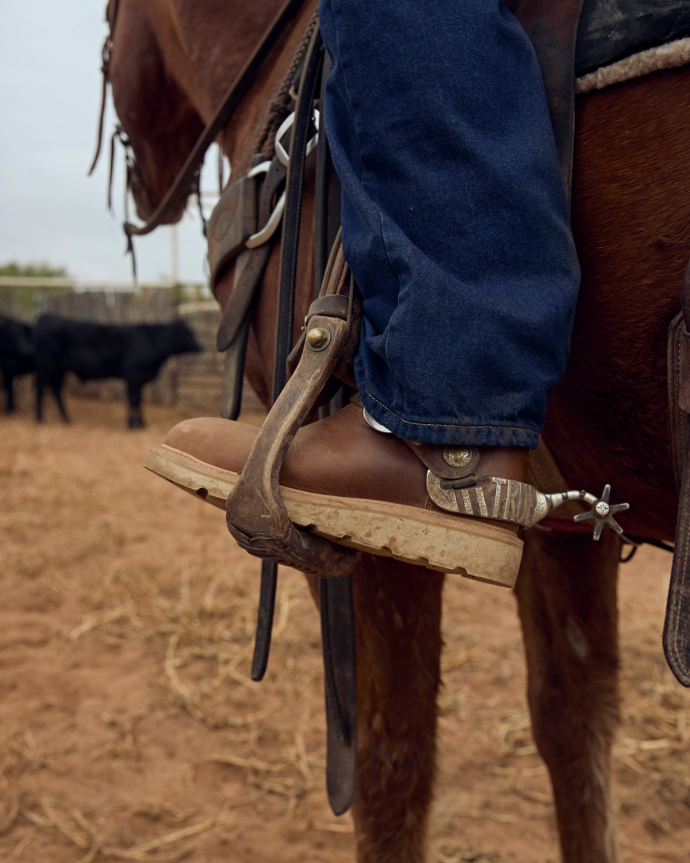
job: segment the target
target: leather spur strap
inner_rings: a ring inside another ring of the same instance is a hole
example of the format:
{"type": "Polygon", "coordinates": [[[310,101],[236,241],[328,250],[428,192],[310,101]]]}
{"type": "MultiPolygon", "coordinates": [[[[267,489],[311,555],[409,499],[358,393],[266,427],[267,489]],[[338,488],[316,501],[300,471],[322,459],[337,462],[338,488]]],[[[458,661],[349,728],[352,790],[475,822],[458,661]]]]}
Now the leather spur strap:
{"type": "Polygon", "coordinates": [[[686,687],[690,686],[690,334],[685,323],[690,319],[690,264],[685,275],[682,299],[682,312],[671,322],[668,340],[668,370],[670,421],[675,476],[679,492],[679,502],[672,570],[668,596],[663,637],[663,647],[668,664],[679,682],[686,687]]]}

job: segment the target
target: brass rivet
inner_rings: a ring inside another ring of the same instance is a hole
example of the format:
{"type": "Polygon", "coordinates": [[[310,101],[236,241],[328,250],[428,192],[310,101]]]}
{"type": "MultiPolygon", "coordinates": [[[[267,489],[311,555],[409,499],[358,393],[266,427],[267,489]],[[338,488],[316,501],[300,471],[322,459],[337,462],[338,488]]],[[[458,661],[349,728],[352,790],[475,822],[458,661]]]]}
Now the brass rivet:
{"type": "Polygon", "coordinates": [[[330,342],[331,336],[328,330],[316,327],[308,331],[306,339],[307,343],[312,350],[317,351],[323,350],[330,342]]]}
{"type": "Polygon", "coordinates": [[[444,461],[451,466],[459,468],[467,466],[472,459],[472,449],[465,447],[452,447],[448,446],[444,448],[443,455],[444,461]]]}

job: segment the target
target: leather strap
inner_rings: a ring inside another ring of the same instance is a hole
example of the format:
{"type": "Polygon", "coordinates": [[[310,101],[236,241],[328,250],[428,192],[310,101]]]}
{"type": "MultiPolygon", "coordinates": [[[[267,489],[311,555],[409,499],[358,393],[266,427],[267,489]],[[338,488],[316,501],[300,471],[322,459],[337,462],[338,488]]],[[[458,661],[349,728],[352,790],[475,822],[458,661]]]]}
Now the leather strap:
{"type": "MultiPolygon", "coordinates": [[[[273,246],[273,240],[269,240],[261,246],[243,251],[237,259],[232,293],[224,309],[216,338],[218,351],[227,350],[233,343],[245,319],[256,294],[273,246]]],[[[286,168],[275,158],[268,172],[261,190],[258,212],[258,221],[250,233],[263,228],[269,220],[272,210],[274,198],[286,175],[286,168]]],[[[234,241],[223,238],[225,252],[217,254],[215,270],[213,267],[211,283],[214,288],[223,268],[237,251],[233,247],[234,241]]],[[[237,230],[232,232],[236,237],[245,232],[237,230]]],[[[209,242],[209,259],[211,256],[211,242],[209,242]]],[[[240,244],[244,243],[246,235],[240,244]]]]}
{"type": "Polygon", "coordinates": [[[302,198],[307,145],[309,137],[314,98],[323,55],[323,44],[318,24],[314,31],[305,62],[295,113],[286,186],[286,205],[283,219],[279,295],[276,338],[276,355],[274,373],[273,398],[277,398],[285,384],[287,376],[286,361],[291,348],[294,313],[294,305],[302,198]]]}
{"type": "Polygon", "coordinates": [[[144,225],[138,226],[126,221],[123,226],[125,233],[128,237],[146,235],[160,225],[165,223],[170,214],[188,197],[191,184],[202,165],[205,153],[214,141],[217,135],[228,123],[234,112],[254,82],[261,66],[285,30],[304,4],[305,0],[287,0],[265,32],[259,43],[230,87],[220,105],[200,136],[172,185],[159,205],[144,225]]]}
{"type": "MultiPolygon", "coordinates": [[[[240,415],[246,347],[250,320],[260,284],[273,247],[273,238],[257,248],[244,250],[236,258],[233,289],[222,315],[216,339],[218,351],[227,351],[223,377],[223,386],[221,402],[221,417],[234,420],[240,415]]],[[[258,227],[262,228],[268,221],[276,192],[286,173],[286,168],[276,158],[263,183],[259,205],[258,227]]],[[[225,251],[217,256],[217,264],[211,282],[213,288],[223,266],[235,251],[229,248],[235,242],[224,235],[222,239],[225,251]]],[[[229,224],[227,233],[240,233],[229,224]]],[[[250,233],[258,229],[255,221],[250,233]]],[[[242,230],[243,242],[246,238],[246,230],[242,230]]],[[[209,258],[211,254],[211,244],[209,240],[209,258]]]]}
{"type": "MultiPolygon", "coordinates": [[[[291,347],[294,311],[294,302],[304,169],[313,107],[313,100],[322,58],[322,42],[319,30],[316,24],[306,56],[295,113],[286,186],[286,201],[283,219],[282,241],[273,390],[274,404],[281,395],[287,377],[287,360],[291,347]]],[[[266,603],[274,603],[277,578],[277,567],[275,558],[262,563],[259,614],[258,612],[253,669],[266,668],[270,646],[273,611],[266,603]]],[[[291,531],[292,543],[287,558],[294,554],[299,555],[296,545],[300,535],[293,526],[291,531]]],[[[320,565],[316,548],[312,545],[310,553],[305,549],[306,559],[312,560],[314,565],[320,565]]],[[[268,420],[275,415],[276,403],[273,408],[264,424],[271,426],[268,420]]],[[[285,511],[281,517],[284,523],[290,522],[285,511]]],[[[321,545],[321,550],[327,560],[325,547],[321,545]]],[[[280,542],[289,543],[286,535],[280,542]]],[[[277,432],[274,426],[269,434],[277,432]]],[[[319,389],[327,382],[326,377],[319,389]]],[[[306,413],[299,423],[306,419],[306,413]]]]}
{"type": "Polygon", "coordinates": [[[311,304],[305,323],[309,322],[311,318],[317,315],[327,315],[332,317],[336,317],[347,321],[350,309],[350,297],[341,295],[327,295],[316,298],[311,304]]]}
{"type": "Polygon", "coordinates": [[[664,653],[671,670],[682,685],[690,687],[690,334],[685,326],[690,312],[690,264],[686,271],[683,289],[683,311],[670,323],[668,343],[668,370],[670,421],[673,455],[674,470],[679,491],[679,501],[673,562],[667,604],[663,636],[664,653]]]}
{"type": "Polygon", "coordinates": [[[336,578],[322,578],[319,582],[319,598],[321,622],[327,728],[327,790],[330,804],[334,814],[341,815],[350,807],[356,790],[357,762],[357,672],[355,634],[355,619],[351,576],[336,578]]]}
{"type": "Polygon", "coordinates": [[[249,313],[245,318],[243,323],[239,329],[237,336],[226,352],[221,397],[221,407],[220,414],[222,418],[233,420],[238,418],[241,410],[244,376],[245,359],[250,320],[249,313]]]}
{"type": "Polygon", "coordinates": [[[254,176],[246,176],[229,185],[223,192],[211,215],[206,231],[211,288],[215,287],[221,270],[244,249],[247,239],[256,232],[259,219],[257,211],[257,192],[258,178],[254,176]]]}

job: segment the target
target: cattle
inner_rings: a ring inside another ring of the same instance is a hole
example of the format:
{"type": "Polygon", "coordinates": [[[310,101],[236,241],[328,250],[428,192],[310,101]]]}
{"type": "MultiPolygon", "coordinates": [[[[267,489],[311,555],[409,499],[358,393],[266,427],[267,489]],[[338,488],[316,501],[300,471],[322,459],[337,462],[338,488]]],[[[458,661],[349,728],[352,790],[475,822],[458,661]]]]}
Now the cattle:
{"type": "Polygon", "coordinates": [[[43,393],[46,386],[52,390],[62,417],[66,423],[70,421],[63,402],[61,393],[65,372],[73,372],[82,381],[110,378],[123,379],[126,383],[129,406],[128,425],[130,429],[143,428],[144,424],[141,408],[141,394],[143,385],[154,380],[164,362],[173,355],[203,351],[188,324],[180,320],[166,324],[109,325],[86,322],[50,314],[42,314],[37,320],[35,332],[36,376],[36,415],[39,422],[43,419],[43,393]]]}
{"type": "Polygon", "coordinates": [[[30,373],[34,371],[35,365],[33,335],[33,328],[23,322],[7,316],[0,315],[0,371],[6,394],[6,413],[11,414],[15,412],[14,391],[14,378],[19,375],[30,373]]]}

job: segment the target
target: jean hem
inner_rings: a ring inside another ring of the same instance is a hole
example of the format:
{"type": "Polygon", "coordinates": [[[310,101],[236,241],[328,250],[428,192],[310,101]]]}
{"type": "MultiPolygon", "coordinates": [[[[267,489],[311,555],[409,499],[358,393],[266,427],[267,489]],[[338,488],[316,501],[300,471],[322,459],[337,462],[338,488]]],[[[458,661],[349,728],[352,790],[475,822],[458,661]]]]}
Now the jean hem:
{"type": "Polygon", "coordinates": [[[526,428],[486,424],[476,425],[470,424],[410,421],[397,414],[363,388],[360,392],[361,401],[368,413],[397,437],[419,443],[439,445],[506,446],[526,447],[534,449],[538,446],[539,431],[526,428]]]}

